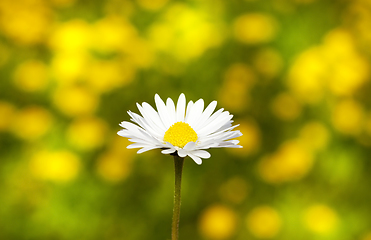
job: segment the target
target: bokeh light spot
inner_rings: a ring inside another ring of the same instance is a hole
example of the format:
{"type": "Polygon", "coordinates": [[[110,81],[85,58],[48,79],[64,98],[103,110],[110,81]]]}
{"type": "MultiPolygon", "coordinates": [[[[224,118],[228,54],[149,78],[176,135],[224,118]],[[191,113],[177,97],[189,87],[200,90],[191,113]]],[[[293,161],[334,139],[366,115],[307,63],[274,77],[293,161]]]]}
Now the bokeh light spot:
{"type": "Polygon", "coordinates": [[[238,17],[233,24],[234,34],[237,40],[247,44],[258,44],[268,42],[272,40],[275,36],[277,31],[277,22],[269,15],[261,13],[250,13],[238,17]]]}
{"type": "Polygon", "coordinates": [[[200,218],[199,227],[200,231],[205,238],[218,240],[227,239],[231,238],[235,232],[236,226],[237,221],[235,212],[229,208],[225,206],[221,205],[213,205],[204,210],[200,218]]]}
{"type": "Polygon", "coordinates": [[[328,234],[334,231],[337,227],[339,220],[339,219],[336,212],[328,206],[320,204],[318,205],[314,205],[310,207],[305,211],[304,216],[304,221],[305,225],[307,228],[315,233],[320,234],[328,234]]]}
{"type": "Polygon", "coordinates": [[[33,174],[37,177],[44,180],[49,180],[57,182],[67,182],[72,180],[76,178],[80,169],[80,159],[76,155],[71,152],[67,151],[42,151],[35,154],[31,159],[30,164],[30,168],[33,174]]]}
{"type": "Polygon", "coordinates": [[[268,206],[260,206],[253,209],[247,216],[246,221],[247,227],[254,236],[258,238],[273,238],[278,234],[281,229],[282,221],[280,216],[277,211],[273,208],[268,206]]]}
{"type": "Polygon", "coordinates": [[[22,109],[18,111],[13,122],[12,127],[12,132],[17,136],[23,139],[32,141],[37,139],[43,136],[49,131],[52,126],[53,120],[51,113],[47,110],[41,107],[37,106],[31,106],[22,109]]]}

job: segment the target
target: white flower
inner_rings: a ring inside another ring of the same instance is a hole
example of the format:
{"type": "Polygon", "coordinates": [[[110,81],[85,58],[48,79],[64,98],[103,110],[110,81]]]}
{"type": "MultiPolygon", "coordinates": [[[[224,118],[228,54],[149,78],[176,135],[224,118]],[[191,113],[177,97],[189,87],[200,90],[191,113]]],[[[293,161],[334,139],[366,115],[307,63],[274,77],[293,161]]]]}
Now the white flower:
{"type": "Polygon", "coordinates": [[[180,157],[190,156],[198,165],[202,163],[201,158],[210,158],[210,153],[201,149],[218,148],[224,147],[233,148],[242,148],[238,144],[239,140],[229,140],[243,135],[240,131],[231,131],[239,125],[232,126],[232,115],[227,111],[220,109],[214,113],[217,103],[216,101],[211,102],[204,111],[204,100],[200,99],[194,103],[189,101],[186,108],[186,99],[184,94],[180,94],[176,108],[172,99],[168,98],[165,104],[157,93],[155,99],[157,111],[152,108],[149,104],[145,102],[141,105],[137,103],[137,106],[142,116],[132,112],[128,111],[132,121],[138,125],[125,121],[121,122],[120,126],[124,128],[118,132],[118,135],[128,138],[133,143],[126,148],[141,148],[137,153],[142,153],[146,151],[158,148],[162,149],[163,154],[177,153],[180,157]]]}

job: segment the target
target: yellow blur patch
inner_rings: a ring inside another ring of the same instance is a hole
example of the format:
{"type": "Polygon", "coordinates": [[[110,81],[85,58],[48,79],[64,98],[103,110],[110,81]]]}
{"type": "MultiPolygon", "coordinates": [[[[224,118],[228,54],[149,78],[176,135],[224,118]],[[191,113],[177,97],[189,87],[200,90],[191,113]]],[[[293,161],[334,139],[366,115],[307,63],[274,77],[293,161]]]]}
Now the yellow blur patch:
{"type": "Polygon", "coordinates": [[[299,140],[302,141],[305,146],[309,147],[313,150],[321,150],[325,148],[328,144],[330,138],[330,134],[328,130],[322,123],[318,122],[309,122],[304,125],[300,131],[299,136],[299,140]]]}
{"type": "Polygon", "coordinates": [[[8,130],[14,120],[13,120],[14,118],[16,109],[15,108],[11,103],[3,101],[0,101],[0,131],[8,130]]]}
{"type": "Polygon", "coordinates": [[[129,175],[131,171],[132,159],[132,154],[128,151],[127,154],[123,155],[124,154],[107,153],[100,156],[97,160],[96,166],[97,170],[97,173],[105,180],[113,183],[118,182],[123,180],[129,175]]]}
{"type": "Polygon", "coordinates": [[[331,119],[335,129],[344,134],[352,135],[356,135],[360,132],[363,127],[364,118],[365,113],[361,105],[357,102],[351,99],[346,99],[348,100],[343,100],[335,105],[333,109],[332,115],[331,119]]]}
{"type": "Polygon", "coordinates": [[[72,117],[91,114],[95,111],[98,105],[98,99],[96,95],[89,91],[85,88],[79,87],[66,87],[57,89],[53,96],[53,102],[56,107],[63,113],[68,116],[72,116],[72,117]]]}
{"type": "Polygon", "coordinates": [[[153,48],[166,53],[172,56],[176,59],[182,62],[186,62],[202,55],[206,50],[220,45],[223,39],[222,29],[218,24],[218,19],[209,20],[215,15],[210,15],[203,11],[192,9],[182,4],[173,4],[164,14],[161,20],[152,25],[149,30],[149,39],[153,48]]]}
{"type": "Polygon", "coordinates": [[[281,218],[278,213],[274,208],[267,206],[260,206],[253,209],[248,215],[246,219],[246,225],[249,230],[255,237],[260,238],[272,238],[276,236],[279,232],[281,228],[282,222],[281,218]]]}
{"type": "Polygon", "coordinates": [[[238,204],[242,203],[246,198],[248,193],[249,187],[248,183],[241,177],[236,176],[230,179],[223,184],[220,188],[219,193],[220,197],[226,201],[231,203],[238,204]]]}
{"type": "Polygon", "coordinates": [[[339,96],[351,96],[357,90],[365,84],[369,78],[370,74],[370,67],[366,59],[357,51],[355,42],[350,33],[343,29],[336,29],[328,33],[321,45],[310,48],[299,55],[289,70],[288,84],[290,88],[297,97],[308,103],[317,103],[323,99],[324,92],[328,89],[333,94],[339,96]]]}
{"type": "Polygon", "coordinates": [[[106,135],[108,128],[107,124],[103,120],[96,118],[83,118],[75,120],[71,123],[67,130],[67,138],[70,144],[74,147],[83,150],[91,150],[97,148],[101,146],[105,143],[106,139],[106,135]]]}
{"type": "Polygon", "coordinates": [[[204,210],[200,218],[199,224],[199,228],[201,233],[205,238],[210,239],[220,240],[225,239],[230,239],[235,233],[237,221],[235,212],[227,207],[220,205],[214,205],[204,210]]]}
{"type": "Polygon", "coordinates": [[[249,13],[251,14],[246,14],[239,17],[234,21],[233,26],[234,34],[237,40],[247,44],[258,44],[267,42],[271,41],[275,37],[277,30],[277,24],[275,20],[270,16],[265,14],[257,13],[249,13]]]}
{"type": "Polygon", "coordinates": [[[19,65],[14,73],[14,82],[17,87],[22,90],[28,92],[32,92],[39,91],[45,89],[48,83],[48,72],[46,64],[40,61],[36,60],[30,60],[19,65]]]}
{"type": "Polygon", "coordinates": [[[250,101],[249,94],[250,90],[256,81],[256,77],[254,72],[248,65],[241,63],[235,63],[228,67],[225,73],[224,78],[223,84],[220,89],[219,94],[219,99],[223,105],[229,109],[234,112],[240,112],[248,108],[250,101]]]}
{"type": "Polygon", "coordinates": [[[334,210],[329,207],[325,205],[316,205],[309,207],[305,212],[303,218],[306,227],[313,232],[319,234],[324,234],[322,235],[329,234],[336,230],[339,220],[337,214],[334,210]]]}
{"type": "Polygon", "coordinates": [[[295,120],[296,119],[300,116],[302,109],[302,107],[299,101],[294,97],[287,93],[282,93],[280,94],[274,98],[271,104],[271,109],[275,116],[282,120],[289,121],[295,120]]]}
{"type": "Polygon", "coordinates": [[[31,1],[27,0],[20,0],[16,1],[8,0],[2,0],[0,6],[1,17],[0,18],[0,24],[1,32],[16,43],[24,45],[33,45],[43,42],[51,26],[52,12],[50,8],[41,0],[35,0],[31,1]]]}
{"type": "Polygon", "coordinates": [[[18,112],[15,117],[13,123],[12,128],[12,132],[17,136],[25,140],[31,140],[29,141],[35,140],[41,137],[47,133],[50,129],[52,125],[53,119],[52,115],[45,109],[37,106],[32,106],[23,109],[18,112]]]}
{"type": "Polygon", "coordinates": [[[307,103],[316,103],[320,101],[323,97],[324,92],[326,76],[326,64],[322,56],[320,48],[314,47],[307,50],[300,54],[292,65],[289,71],[288,84],[291,90],[297,98],[302,100],[307,103]]]}
{"type": "Polygon", "coordinates": [[[38,178],[45,180],[49,180],[57,182],[67,182],[75,179],[80,169],[80,159],[76,155],[71,152],[67,151],[58,151],[54,152],[48,151],[41,151],[36,154],[31,158],[30,165],[31,172],[38,178]]]}
{"type": "Polygon", "coordinates": [[[134,78],[136,71],[135,67],[129,63],[123,63],[116,61],[95,61],[90,64],[91,68],[88,72],[87,70],[85,78],[86,80],[86,84],[90,86],[95,92],[100,93],[107,92],[119,87],[127,84],[131,82],[134,78]]]}
{"type": "Polygon", "coordinates": [[[328,84],[329,88],[335,95],[348,96],[360,87],[369,79],[370,73],[370,66],[366,59],[361,56],[357,51],[355,41],[349,32],[338,28],[337,30],[331,31],[326,37],[324,41],[323,51],[325,59],[328,61],[328,84]]]}
{"type": "Polygon", "coordinates": [[[70,53],[68,54],[84,51],[90,47],[91,43],[91,33],[92,35],[91,29],[88,23],[81,19],[75,19],[70,21],[59,24],[51,35],[49,42],[50,46],[56,51],[66,53],[64,54],[70,53]]]}
{"type": "Polygon", "coordinates": [[[124,19],[113,15],[101,19],[92,25],[92,34],[95,36],[92,40],[93,48],[101,52],[110,52],[117,51],[123,49],[130,48],[137,39],[137,30],[134,26],[124,19]]]}
{"type": "Polygon", "coordinates": [[[263,157],[260,161],[258,168],[260,174],[264,181],[271,183],[280,183],[284,182],[297,180],[303,178],[311,169],[314,161],[312,152],[307,149],[304,145],[297,141],[291,141],[283,144],[276,152],[271,155],[263,157]]]}
{"type": "Polygon", "coordinates": [[[88,69],[88,56],[84,53],[79,52],[69,53],[65,53],[63,52],[55,54],[52,60],[51,66],[53,77],[57,80],[60,85],[67,85],[75,82],[81,78],[88,69]]]}

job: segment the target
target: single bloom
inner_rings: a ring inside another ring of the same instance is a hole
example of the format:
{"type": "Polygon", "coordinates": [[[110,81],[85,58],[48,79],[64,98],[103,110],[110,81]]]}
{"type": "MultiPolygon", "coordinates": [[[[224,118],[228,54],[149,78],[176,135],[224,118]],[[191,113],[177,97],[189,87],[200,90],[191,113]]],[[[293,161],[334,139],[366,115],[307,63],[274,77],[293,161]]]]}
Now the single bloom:
{"type": "Polygon", "coordinates": [[[176,153],[181,157],[189,156],[198,164],[202,163],[201,158],[206,159],[210,157],[210,153],[203,149],[228,147],[229,148],[242,148],[238,144],[239,140],[230,140],[243,135],[239,130],[232,130],[239,125],[232,126],[233,120],[231,120],[233,116],[222,108],[215,112],[214,111],[218,102],[213,101],[204,110],[204,102],[202,98],[195,102],[189,101],[186,107],[185,95],[182,93],[179,97],[176,107],[172,99],[168,98],[165,104],[158,94],[155,95],[155,100],[157,111],[150,105],[145,102],[141,105],[137,103],[137,106],[142,116],[130,111],[128,113],[135,124],[125,121],[121,122],[120,126],[124,128],[118,132],[118,135],[128,138],[133,143],[126,148],[141,148],[137,153],[142,153],[146,151],[159,148],[163,154],[172,154],[176,153]]]}

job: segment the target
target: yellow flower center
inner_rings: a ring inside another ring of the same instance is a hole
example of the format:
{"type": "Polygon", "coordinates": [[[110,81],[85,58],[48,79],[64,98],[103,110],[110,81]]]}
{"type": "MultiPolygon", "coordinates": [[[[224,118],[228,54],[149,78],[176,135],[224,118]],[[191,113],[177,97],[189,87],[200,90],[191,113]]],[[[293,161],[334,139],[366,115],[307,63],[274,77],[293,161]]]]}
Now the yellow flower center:
{"type": "Polygon", "coordinates": [[[165,132],[164,139],[164,141],[168,142],[175,146],[182,148],[189,142],[196,142],[198,138],[196,132],[189,125],[189,124],[182,122],[178,122],[174,124],[165,132]]]}

